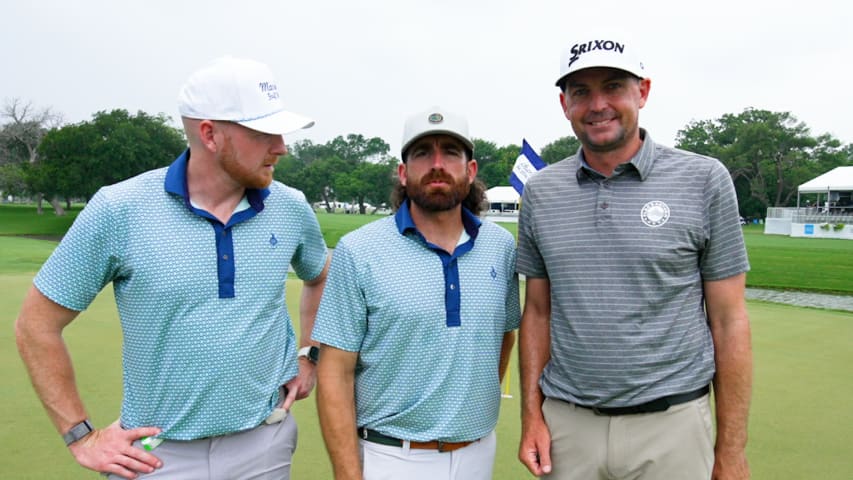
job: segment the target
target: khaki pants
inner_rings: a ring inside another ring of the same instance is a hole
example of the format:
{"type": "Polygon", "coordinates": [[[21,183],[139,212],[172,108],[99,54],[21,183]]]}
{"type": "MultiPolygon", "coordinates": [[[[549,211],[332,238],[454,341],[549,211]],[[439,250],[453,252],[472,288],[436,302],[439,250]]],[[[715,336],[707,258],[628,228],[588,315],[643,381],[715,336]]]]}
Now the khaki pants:
{"type": "Polygon", "coordinates": [[[591,410],[558,400],[546,399],[543,405],[543,412],[551,434],[551,451],[552,473],[541,478],[556,480],[650,480],[655,479],[710,480],[713,464],[713,427],[708,394],[698,399],[674,406],[663,412],[616,416],[598,416],[591,410]]]}

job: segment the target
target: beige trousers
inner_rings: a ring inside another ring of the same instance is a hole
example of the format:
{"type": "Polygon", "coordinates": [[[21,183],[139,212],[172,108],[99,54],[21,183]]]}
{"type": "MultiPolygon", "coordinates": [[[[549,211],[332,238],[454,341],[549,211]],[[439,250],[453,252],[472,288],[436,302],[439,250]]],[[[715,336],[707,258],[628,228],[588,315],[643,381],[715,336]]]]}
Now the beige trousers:
{"type": "Polygon", "coordinates": [[[598,416],[591,410],[558,400],[546,399],[543,405],[543,412],[551,434],[552,474],[542,477],[551,480],[650,480],[655,479],[710,480],[714,459],[712,417],[708,394],[698,399],[674,406],[663,412],[617,416],[598,416]]]}

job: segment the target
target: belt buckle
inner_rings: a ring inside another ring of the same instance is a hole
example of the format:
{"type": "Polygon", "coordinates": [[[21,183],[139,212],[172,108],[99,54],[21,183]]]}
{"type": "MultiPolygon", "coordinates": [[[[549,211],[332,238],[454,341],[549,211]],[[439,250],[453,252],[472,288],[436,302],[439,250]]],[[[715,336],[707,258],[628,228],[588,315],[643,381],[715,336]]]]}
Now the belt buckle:
{"type": "Polygon", "coordinates": [[[438,440],[437,443],[437,449],[438,451],[443,453],[444,451],[445,442],[438,440]]]}

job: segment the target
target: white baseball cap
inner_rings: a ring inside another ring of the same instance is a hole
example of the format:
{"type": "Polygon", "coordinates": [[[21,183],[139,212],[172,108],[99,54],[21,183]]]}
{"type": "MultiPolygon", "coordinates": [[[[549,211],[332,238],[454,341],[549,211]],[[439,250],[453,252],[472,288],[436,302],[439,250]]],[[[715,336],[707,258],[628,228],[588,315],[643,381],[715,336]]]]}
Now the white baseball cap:
{"type": "Polygon", "coordinates": [[[555,85],[562,88],[567,76],[579,70],[596,67],[606,67],[620,69],[642,78],[648,77],[643,64],[639,59],[634,43],[612,39],[614,37],[589,37],[563,50],[560,59],[560,74],[555,85]]]}
{"type": "Polygon", "coordinates": [[[178,97],[178,109],[182,117],[226,121],[234,122],[256,131],[271,134],[281,135],[313,126],[314,120],[285,110],[278,85],[270,68],[266,65],[257,61],[226,56],[215,60],[192,74],[181,88],[178,97]]]}
{"type": "Polygon", "coordinates": [[[473,156],[474,145],[469,137],[467,120],[461,116],[436,106],[425,111],[417,113],[408,117],[404,124],[403,141],[401,152],[401,161],[406,162],[406,150],[417,140],[425,136],[444,134],[452,136],[461,141],[468,149],[469,156],[473,156]]]}

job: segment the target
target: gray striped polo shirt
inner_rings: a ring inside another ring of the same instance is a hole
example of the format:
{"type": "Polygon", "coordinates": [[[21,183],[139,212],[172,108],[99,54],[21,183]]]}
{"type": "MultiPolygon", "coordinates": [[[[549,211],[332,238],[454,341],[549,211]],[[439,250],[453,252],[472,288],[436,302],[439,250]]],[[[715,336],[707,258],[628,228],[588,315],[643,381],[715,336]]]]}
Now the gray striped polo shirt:
{"type": "Polygon", "coordinates": [[[716,159],[658,145],[643,130],[644,144],[630,162],[619,166],[609,179],[582,165],[582,152],[537,172],[525,186],[519,220],[517,272],[529,277],[549,279],[551,291],[551,357],[539,382],[546,396],[586,405],[625,406],[643,403],[662,396],[691,391],[709,383],[714,375],[714,351],[703,303],[703,281],[724,279],[747,271],[749,267],[739,219],[737,201],[731,178],[725,167],[716,159]]]}

